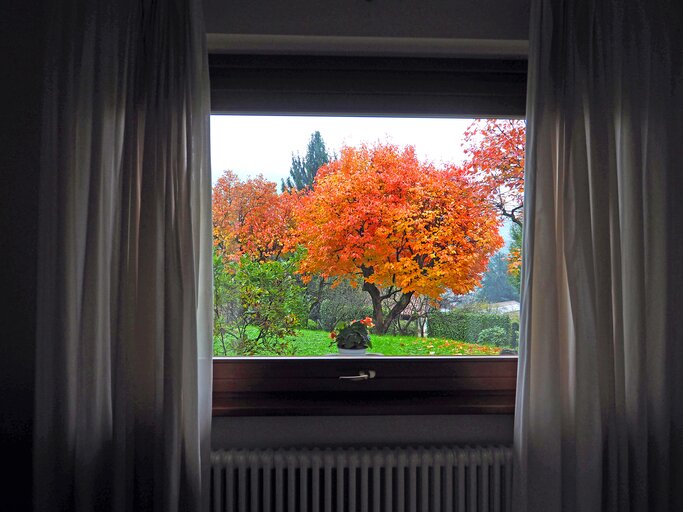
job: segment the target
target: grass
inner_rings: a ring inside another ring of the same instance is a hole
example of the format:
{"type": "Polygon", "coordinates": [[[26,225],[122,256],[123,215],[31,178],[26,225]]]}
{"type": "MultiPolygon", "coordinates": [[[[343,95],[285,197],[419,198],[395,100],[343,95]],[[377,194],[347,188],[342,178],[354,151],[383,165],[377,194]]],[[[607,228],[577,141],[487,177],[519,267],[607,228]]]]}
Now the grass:
{"type": "MultiPolygon", "coordinates": [[[[489,345],[474,344],[451,340],[431,338],[420,338],[415,336],[379,335],[371,335],[372,346],[368,352],[382,354],[388,356],[427,356],[432,355],[436,356],[469,355],[499,355],[501,348],[489,345]]],[[[300,330],[297,335],[287,338],[291,341],[295,356],[322,356],[337,353],[336,345],[332,344],[327,331],[307,330],[300,330]]],[[[256,355],[273,356],[278,354],[261,353],[256,355]]],[[[216,351],[217,356],[222,351],[216,351]]]]}

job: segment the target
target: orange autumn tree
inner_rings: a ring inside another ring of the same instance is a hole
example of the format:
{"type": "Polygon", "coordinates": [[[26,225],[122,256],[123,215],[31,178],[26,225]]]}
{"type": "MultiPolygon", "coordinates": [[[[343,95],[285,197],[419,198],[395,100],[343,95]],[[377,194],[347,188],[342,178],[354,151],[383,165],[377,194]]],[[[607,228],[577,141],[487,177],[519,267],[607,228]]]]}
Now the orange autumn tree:
{"type": "Polygon", "coordinates": [[[223,259],[237,261],[241,255],[247,255],[258,262],[279,258],[288,242],[287,237],[291,230],[292,210],[296,197],[293,193],[277,194],[277,184],[267,181],[261,176],[241,182],[236,174],[228,170],[217,180],[213,188],[212,207],[214,246],[223,259]]]}
{"type": "Polygon", "coordinates": [[[525,163],[525,121],[510,119],[477,119],[466,129],[464,137],[464,152],[467,158],[464,168],[478,177],[487,188],[490,201],[499,213],[521,227],[523,220],[524,171],[525,163]]]}
{"type": "Polygon", "coordinates": [[[307,249],[299,271],[308,276],[318,274],[336,281],[360,282],[372,301],[375,332],[382,335],[407,306],[414,294],[436,299],[448,288],[459,294],[467,293],[478,285],[492,255],[504,244],[498,232],[500,222],[480,185],[470,180],[465,170],[450,166],[439,168],[419,161],[412,146],[401,148],[388,144],[342,148],[340,158],[319,169],[313,190],[303,197],[294,212],[298,242],[307,249]],[[397,298],[389,309],[382,307],[389,298],[397,298]]]}
{"type": "Polygon", "coordinates": [[[521,267],[521,230],[523,222],[525,153],[525,134],[526,122],[522,120],[504,119],[477,119],[466,130],[464,140],[464,151],[468,159],[464,167],[485,185],[488,192],[491,203],[502,217],[510,219],[515,225],[513,229],[513,245],[510,250],[508,270],[518,288],[519,274],[521,267]]]}
{"type": "Polygon", "coordinates": [[[252,355],[262,353],[272,353],[280,355],[291,355],[293,349],[289,337],[306,317],[307,310],[302,288],[295,277],[297,258],[283,258],[285,245],[290,245],[287,238],[291,230],[291,210],[297,194],[277,194],[276,184],[259,177],[242,181],[232,172],[226,171],[213,186],[213,230],[215,251],[213,261],[214,295],[214,336],[216,354],[252,355]]]}

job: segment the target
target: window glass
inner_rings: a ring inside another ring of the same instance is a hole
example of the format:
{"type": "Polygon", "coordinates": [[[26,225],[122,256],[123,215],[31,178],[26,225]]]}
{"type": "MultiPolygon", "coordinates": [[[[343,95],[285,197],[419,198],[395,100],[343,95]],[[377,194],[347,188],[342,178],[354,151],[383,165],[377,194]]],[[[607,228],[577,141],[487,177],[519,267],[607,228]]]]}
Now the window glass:
{"type": "Polygon", "coordinates": [[[516,353],[518,342],[525,124],[523,120],[485,119],[253,116],[213,115],[211,121],[211,155],[213,174],[214,296],[214,356],[297,356],[334,357],[341,355],[426,356],[493,355],[516,353]]]}

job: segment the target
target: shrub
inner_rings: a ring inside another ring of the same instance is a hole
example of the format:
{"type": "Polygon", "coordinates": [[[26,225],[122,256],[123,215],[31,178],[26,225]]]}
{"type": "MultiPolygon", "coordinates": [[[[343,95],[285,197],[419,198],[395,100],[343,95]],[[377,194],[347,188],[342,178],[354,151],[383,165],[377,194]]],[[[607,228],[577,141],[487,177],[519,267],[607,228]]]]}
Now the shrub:
{"type": "Polygon", "coordinates": [[[320,329],[328,331],[335,329],[336,325],[341,322],[349,322],[355,319],[372,316],[372,309],[368,302],[367,294],[358,288],[354,288],[347,283],[344,282],[333,288],[326,289],[324,293],[324,297],[320,303],[318,323],[320,329]]]}
{"type": "Polygon", "coordinates": [[[372,315],[372,309],[366,306],[350,303],[346,303],[331,299],[325,299],[321,302],[320,309],[320,318],[319,322],[321,329],[328,331],[333,330],[338,323],[343,322],[348,322],[357,318],[362,318],[372,315]]]}
{"type": "Polygon", "coordinates": [[[418,325],[414,324],[414,323],[399,329],[396,322],[393,322],[387,331],[386,334],[398,336],[413,336],[418,337],[420,336],[419,329],[418,325]]]}
{"type": "Polygon", "coordinates": [[[493,345],[499,347],[507,345],[509,341],[509,337],[503,328],[499,327],[492,327],[483,330],[479,333],[477,342],[481,344],[493,345]]]}
{"type": "Polygon", "coordinates": [[[238,355],[253,355],[259,353],[271,353],[277,355],[292,355],[292,345],[288,337],[295,334],[295,329],[305,326],[308,309],[304,295],[304,290],[295,279],[296,260],[270,261],[258,262],[244,255],[239,262],[223,263],[219,256],[214,258],[214,336],[219,342],[213,346],[218,349],[217,355],[227,355],[231,353],[238,355]]]}
{"type": "Polygon", "coordinates": [[[510,345],[512,347],[516,349],[519,345],[519,322],[515,321],[513,321],[511,326],[512,326],[510,345]]]}
{"type": "Polygon", "coordinates": [[[430,337],[444,338],[473,343],[478,343],[479,333],[486,329],[496,327],[501,328],[505,336],[505,345],[510,343],[512,330],[510,318],[504,314],[490,313],[462,310],[456,310],[447,312],[434,311],[428,315],[428,333],[430,337]]]}
{"type": "Polygon", "coordinates": [[[374,326],[370,317],[366,317],[365,319],[357,321],[353,321],[348,325],[343,325],[338,333],[333,332],[329,335],[334,341],[339,349],[365,349],[372,346],[368,328],[374,326]]]}

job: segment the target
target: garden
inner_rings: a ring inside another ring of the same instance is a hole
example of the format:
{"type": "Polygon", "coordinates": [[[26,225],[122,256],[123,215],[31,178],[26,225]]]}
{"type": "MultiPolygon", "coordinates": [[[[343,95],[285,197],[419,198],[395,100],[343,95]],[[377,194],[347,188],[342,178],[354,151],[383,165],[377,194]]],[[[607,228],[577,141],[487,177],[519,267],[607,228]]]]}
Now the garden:
{"type": "MultiPolygon", "coordinates": [[[[465,355],[469,356],[482,355],[499,355],[503,347],[484,343],[478,344],[440,338],[422,338],[414,336],[390,335],[372,335],[372,348],[369,353],[390,356],[440,356],[465,355]]],[[[284,353],[265,349],[254,354],[260,356],[323,356],[337,353],[336,345],[332,343],[327,331],[301,329],[284,342],[290,350],[284,353]]],[[[243,355],[229,348],[225,355],[230,356],[236,356],[243,355]]],[[[216,345],[214,353],[223,355],[223,348],[216,345]]]]}
{"type": "Polygon", "coordinates": [[[243,180],[228,169],[213,185],[214,356],[324,356],[338,353],[347,332],[363,330],[361,348],[372,354],[395,356],[493,355],[515,352],[518,342],[518,311],[502,311],[500,305],[518,301],[522,214],[524,127],[523,121],[475,120],[465,134],[465,164],[435,164],[418,159],[413,147],[379,142],[344,148],[330,156],[319,132],[312,133],[305,155],[293,155],[289,178],[279,185],[260,176],[243,180]],[[503,225],[509,226],[508,242],[500,233],[503,225]]]}

